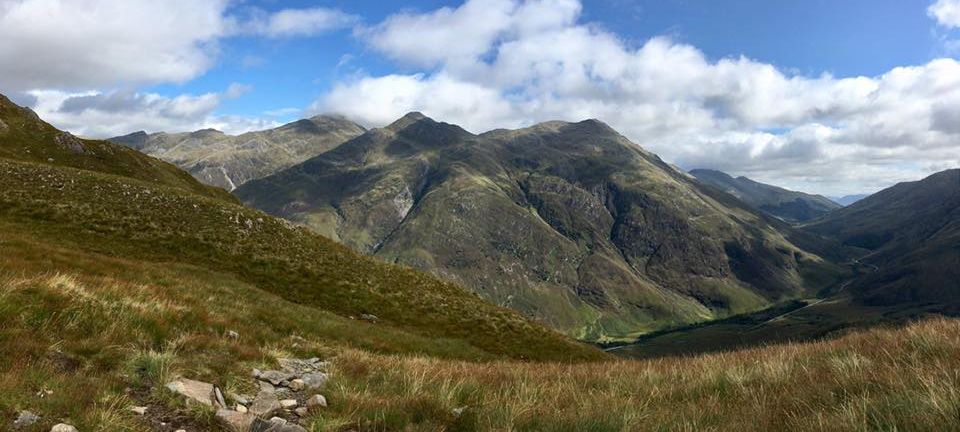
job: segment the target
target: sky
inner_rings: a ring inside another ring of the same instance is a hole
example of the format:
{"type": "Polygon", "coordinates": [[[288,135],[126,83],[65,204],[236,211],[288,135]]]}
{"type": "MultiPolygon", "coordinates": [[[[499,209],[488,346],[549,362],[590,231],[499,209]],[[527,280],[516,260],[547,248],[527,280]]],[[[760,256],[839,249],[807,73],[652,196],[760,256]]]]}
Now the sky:
{"type": "Polygon", "coordinates": [[[960,165],[960,0],[413,0],[402,2],[363,0],[312,0],[0,0],[0,91],[57,126],[82,136],[103,138],[142,130],[176,132],[213,127],[233,134],[270,127],[320,113],[340,113],[368,127],[384,126],[409,111],[420,111],[437,120],[458,124],[473,132],[527,126],[543,121],[601,119],[641,146],[684,169],[713,168],[794,189],[836,196],[874,191],[960,165]]]}

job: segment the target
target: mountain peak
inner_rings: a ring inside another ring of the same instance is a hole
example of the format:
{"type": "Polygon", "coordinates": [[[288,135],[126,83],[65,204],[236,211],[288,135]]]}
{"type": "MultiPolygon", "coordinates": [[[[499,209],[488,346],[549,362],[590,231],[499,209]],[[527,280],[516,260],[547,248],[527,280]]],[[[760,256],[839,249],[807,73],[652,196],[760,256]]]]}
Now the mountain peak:
{"type": "Polygon", "coordinates": [[[226,134],[223,132],[213,128],[205,128],[192,132],[190,136],[199,137],[225,136],[226,134]]]}
{"type": "Polygon", "coordinates": [[[415,112],[410,112],[384,128],[396,132],[406,128],[416,123],[423,121],[428,121],[432,122],[434,121],[420,112],[414,111],[415,112]]]}

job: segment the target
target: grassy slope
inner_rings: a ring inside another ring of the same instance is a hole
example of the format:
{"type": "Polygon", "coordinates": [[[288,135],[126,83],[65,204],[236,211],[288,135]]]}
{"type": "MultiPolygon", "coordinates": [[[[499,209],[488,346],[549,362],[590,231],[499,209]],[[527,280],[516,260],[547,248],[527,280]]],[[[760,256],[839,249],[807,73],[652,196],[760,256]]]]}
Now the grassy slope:
{"type": "Polygon", "coordinates": [[[152,158],[132,149],[104,141],[80,139],[60,131],[40,119],[31,111],[16,105],[0,94],[0,138],[0,158],[34,162],[113,174],[183,189],[195,193],[234,202],[234,198],[224,190],[203,185],[194,179],[187,173],[168,163],[152,158]]]}
{"type": "Polygon", "coordinates": [[[73,169],[0,160],[0,220],[9,224],[17,231],[61,245],[107,255],[147,260],[189,263],[224,272],[291,301],[348,316],[373,312],[386,324],[426,336],[459,339],[492,356],[524,357],[533,359],[598,358],[596,352],[526,320],[510,310],[489,305],[460,288],[409,269],[388,265],[358,254],[327,239],[240,206],[130,179],[73,169]]]}
{"type": "MultiPolygon", "coordinates": [[[[46,431],[54,422],[67,421],[86,431],[150,430],[126,408],[133,404],[150,406],[151,412],[168,411],[176,426],[192,430],[216,430],[207,412],[179,408],[163,391],[151,390],[172,376],[181,374],[214,382],[230,391],[251,391],[248,368],[268,365],[280,356],[320,356],[333,361],[333,379],[325,392],[331,407],[309,417],[312,431],[361,430],[540,430],[559,431],[682,430],[954,430],[960,427],[960,322],[944,319],[928,321],[897,330],[878,329],[830,341],[776,346],[697,357],[571,365],[504,361],[478,363],[436,358],[371,352],[406,351],[426,343],[415,336],[378,325],[360,324],[279,298],[231,276],[188,265],[153,263],[91,254],[42,242],[1,223],[0,252],[15,259],[1,261],[0,274],[0,415],[6,425],[18,409],[31,409],[45,418],[33,431],[46,431]],[[223,336],[228,329],[241,333],[237,342],[223,336]],[[466,407],[464,416],[453,416],[452,409],[466,407]]],[[[445,345],[450,350],[472,349],[454,340],[445,345]]]]}

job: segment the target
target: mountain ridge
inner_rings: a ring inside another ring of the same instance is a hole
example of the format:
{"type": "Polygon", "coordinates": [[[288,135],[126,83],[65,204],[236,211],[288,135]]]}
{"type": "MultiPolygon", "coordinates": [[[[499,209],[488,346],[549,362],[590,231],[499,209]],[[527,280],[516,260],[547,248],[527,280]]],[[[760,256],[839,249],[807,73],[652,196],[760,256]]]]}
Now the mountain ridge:
{"type": "Polygon", "coordinates": [[[823,196],[803,193],[755,181],[743,176],[735,178],[721,171],[704,169],[696,169],[689,172],[698,179],[733,195],[761,211],[789,222],[796,223],[806,222],[823,216],[842,206],[823,196]]]}
{"type": "Polygon", "coordinates": [[[476,135],[412,112],[386,128],[373,130],[301,164],[243,186],[234,192],[247,204],[290,219],[369,254],[434,273],[470,288],[497,304],[507,305],[585,339],[619,337],[672,322],[693,322],[757,307],[807,290],[796,266],[830,266],[814,254],[803,252],[752,210],[723,206],[686,176],[596,119],[579,122],[548,122],[517,130],[496,130],[476,135]]]}
{"type": "Polygon", "coordinates": [[[851,288],[864,302],[884,304],[919,302],[935,302],[956,306],[955,294],[960,288],[960,251],[955,248],[960,242],[960,169],[952,169],[933,174],[921,180],[901,183],[876,193],[804,228],[809,231],[834,237],[848,245],[869,251],[861,260],[878,269],[875,273],[854,283],[851,288]]]}
{"type": "Polygon", "coordinates": [[[214,129],[204,129],[190,132],[176,133],[157,132],[151,134],[141,131],[109,139],[109,141],[129,146],[144,153],[176,164],[204,183],[231,190],[252,179],[259,178],[295,164],[329,150],[346,141],[364,132],[365,128],[339,115],[327,114],[294,121],[275,128],[236,135],[229,135],[214,129]]]}
{"type": "MultiPolygon", "coordinates": [[[[259,211],[243,207],[221,189],[202,185],[183,170],[111,142],[79,140],[80,149],[62,148],[55,137],[70,136],[32,117],[24,121],[10,113],[28,114],[23,108],[7,105],[5,99],[0,99],[0,117],[8,127],[0,136],[0,230],[1,246],[20,250],[10,262],[0,262],[0,271],[40,251],[53,248],[91,262],[121,260],[125,264],[162,268],[164,263],[174,266],[193,266],[218,275],[214,278],[238,281],[268,297],[314,309],[340,326],[353,327],[375,350],[378,345],[386,352],[429,352],[466,359],[487,360],[502,358],[555,360],[560,361],[601,360],[607,357],[596,350],[524,318],[511,310],[487,303],[459,287],[429,275],[358,254],[347,247],[259,211]],[[381,339],[369,325],[347,317],[375,316],[378,328],[399,338],[397,344],[381,339]],[[127,170],[135,162],[171,178],[154,179],[152,170],[127,170]],[[65,160],[46,158],[54,152],[78,154],[65,160]],[[34,137],[25,136],[21,127],[44,132],[34,137]],[[82,165],[90,158],[98,164],[92,167],[82,165]],[[15,160],[7,155],[28,155],[15,160]]],[[[43,260],[23,263],[33,267],[45,265],[43,260]]]]}

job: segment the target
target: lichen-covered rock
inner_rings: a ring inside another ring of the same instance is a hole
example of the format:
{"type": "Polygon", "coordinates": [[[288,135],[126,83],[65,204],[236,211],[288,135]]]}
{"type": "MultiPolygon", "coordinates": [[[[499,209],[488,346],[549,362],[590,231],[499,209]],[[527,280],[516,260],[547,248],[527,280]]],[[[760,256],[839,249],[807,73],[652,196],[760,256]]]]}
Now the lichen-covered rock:
{"type": "Polygon", "coordinates": [[[78,138],[67,132],[62,132],[55,137],[55,142],[65,149],[77,154],[85,154],[87,151],[82,141],[78,138]]]}
{"type": "Polygon", "coordinates": [[[223,409],[221,409],[216,412],[217,419],[234,432],[245,432],[249,430],[256,417],[249,413],[243,413],[238,411],[234,411],[223,409]]]}
{"type": "Polygon", "coordinates": [[[267,390],[261,390],[248,408],[250,414],[260,417],[264,417],[273,414],[282,409],[281,405],[275,393],[267,390]]]}
{"type": "Polygon", "coordinates": [[[274,370],[268,370],[260,373],[259,379],[270,382],[273,386],[280,385],[282,382],[290,380],[293,376],[293,373],[284,371],[283,372],[274,370]]]}
{"type": "Polygon", "coordinates": [[[14,428],[25,428],[33,425],[39,421],[41,417],[29,411],[24,410],[19,412],[17,417],[13,424],[14,428]]]}
{"type": "Polygon", "coordinates": [[[325,386],[328,379],[328,374],[321,372],[315,372],[313,373],[304,374],[301,378],[304,384],[304,390],[322,390],[325,386]]]}
{"type": "Polygon", "coordinates": [[[316,394],[309,398],[306,402],[306,407],[309,409],[316,409],[320,408],[327,407],[327,403],[326,398],[322,395],[316,394]]]}
{"type": "Polygon", "coordinates": [[[166,387],[173,392],[185,397],[188,401],[192,401],[200,403],[204,405],[213,406],[214,390],[213,384],[203,382],[184,378],[181,378],[167,384],[166,387]]]}

